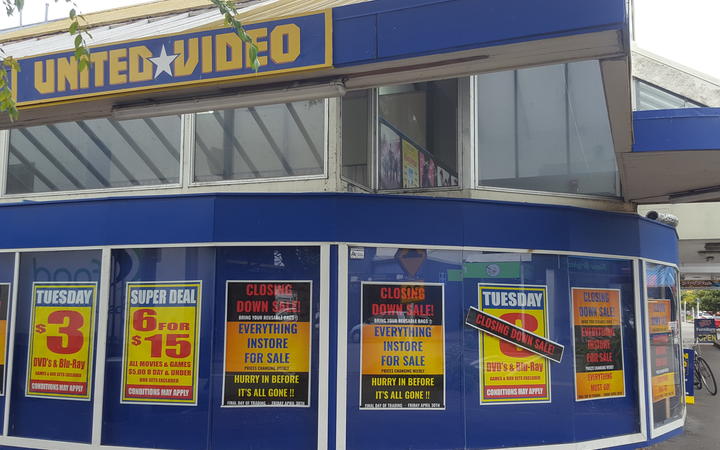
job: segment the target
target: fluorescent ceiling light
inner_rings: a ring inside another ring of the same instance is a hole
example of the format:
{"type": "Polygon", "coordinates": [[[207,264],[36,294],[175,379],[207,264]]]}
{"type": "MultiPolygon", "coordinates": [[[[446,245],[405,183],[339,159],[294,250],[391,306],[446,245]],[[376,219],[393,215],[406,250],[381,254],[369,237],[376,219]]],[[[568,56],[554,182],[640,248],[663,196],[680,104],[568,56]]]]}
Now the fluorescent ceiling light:
{"type": "Polygon", "coordinates": [[[117,120],[127,120],[172,115],[210,110],[230,109],[292,102],[324,98],[341,97],[346,93],[344,84],[338,80],[330,83],[280,89],[248,92],[225,96],[200,97],[187,100],[160,102],[149,104],[141,104],[117,106],[112,109],[112,117],[117,120]]]}

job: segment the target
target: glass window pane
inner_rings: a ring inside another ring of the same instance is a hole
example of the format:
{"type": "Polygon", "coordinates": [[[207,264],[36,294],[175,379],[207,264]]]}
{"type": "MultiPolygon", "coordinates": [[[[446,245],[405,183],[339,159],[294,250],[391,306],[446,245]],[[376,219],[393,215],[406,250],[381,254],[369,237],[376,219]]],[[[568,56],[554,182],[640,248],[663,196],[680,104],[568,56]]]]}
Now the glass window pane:
{"type": "Polygon", "coordinates": [[[94,400],[103,393],[93,392],[93,383],[97,306],[99,302],[101,251],[68,251],[25,253],[21,255],[18,292],[16,306],[13,372],[9,434],[13,436],[73,442],[90,443],[94,400]],[[74,303],[67,302],[71,297],[76,299],[74,303]]]}
{"type": "Polygon", "coordinates": [[[144,249],[114,250],[112,266],[116,268],[111,281],[107,327],[102,442],[107,445],[160,448],[191,449],[205,448],[208,441],[207,423],[210,412],[211,376],[210,350],[213,328],[215,250],[211,248],[180,248],[144,249]],[[162,335],[166,341],[165,353],[153,354],[154,339],[162,335]],[[185,293],[183,302],[173,301],[173,291],[185,293]],[[180,324],[180,330],[168,334],[167,328],[175,324],[180,324]],[[153,369],[159,361],[164,364],[164,370],[153,369]],[[141,296],[140,291],[160,296],[141,296]],[[183,347],[188,353],[184,356],[178,356],[183,347]],[[142,373],[152,371],[151,378],[142,373]],[[169,298],[169,303],[156,300],[169,298]],[[166,343],[170,339],[175,340],[176,344],[166,343]]]}
{"type": "Polygon", "coordinates": [[[368,146],[369,124],[369,90],[348,93],[342,100],[342,176],[363,186],[369,186],[369,159],[368,146]]]}
{"type": "Polygon", "coordinates": [[[111,119],[98,119],[15,129],[11,130],[7,183],[5,191],[9,194],[16,194],[110,188],[179,183],[181,116],[164,117],[118,121],[111,119]]]}
{"type": "Polygon", "coordinates": [[[204,112],[196,114],[195,163],[194,180],[198,182],[319,175],[324,172],[325,99],[314,100],[237,109],[204,112]]]}
{"type": "Polygon", "coordinates": [[[480,185],[542,191],[615,196],[619,194],[616,163],[599,64],[596,60],[480,75],[476,80],[477,115],[480,185]]]}
{"type": "Polygon", "coordinates": [[[677,272],[675,268],[657,264],[647,263],[646,268],[647,303],[649,330],[651,375],[651,397],[653,412],[653,427],[656,428],[681,418],[685,408],[682,363],[682,353],[680,331],[680,322],[678,318],[678,295],[677,272]]]}
{"type": "Polygon", "coordinates": [[[379,154],[380,176],[380,189],[421,188],[458,185],[457,143],[458,97],[458,79],[383,87],[379,89],[379,127],[380,141],[379,154]]]}
{"type": "Polygon", "coordinates": [[[636,79],[635,82],[636,108],[638,110],[672,109],[701,107],[705,106],[668,91],[636,79]]]}

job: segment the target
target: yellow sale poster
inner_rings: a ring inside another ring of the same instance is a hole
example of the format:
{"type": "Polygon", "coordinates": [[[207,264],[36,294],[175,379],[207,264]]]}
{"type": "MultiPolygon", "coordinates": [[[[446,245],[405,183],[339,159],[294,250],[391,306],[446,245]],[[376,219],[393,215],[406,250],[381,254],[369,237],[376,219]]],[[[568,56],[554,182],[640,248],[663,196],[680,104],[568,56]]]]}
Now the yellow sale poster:
{"type": "Polygon", "coordinates": [[[667,299],[648,299],[648,306],[650,321],[650,334],[670,332],[671,312],[671,301],[667,299]]]}
{"type": "Polygon", "coordinates": [[[2,377],[0,380],[0,395],[5,395],[5,384],[7,363],[6,362],[7,332],[7,324],[9,304],[10,283],[0,283],[0,365],[2,366],[0,369],[0,374],[2,377]]]}
{"type": "Polygon", "coordinates": [[[31,397],[89,400],[92,369],[94,334],[94,320],[97,286],[95,282],[74,283],[70,282],[33,282],[27,370],[26,396],[31,397]]]}
{"type": "Polygon", "coordinates": [[[310,407],[312,328],[312,281],[267,280],[263,281],[228,281],[226,295],[225,350],[222,407],[310,407]]]}
{"type": "Polygon", "coordinates": [[[576,396],[577,401],[605,398],[623,397],[625,393],[623,361],[622,316],[621,312],[620,291],[615,289],[572,288],[573,321],[575,362],[576,396]]]}
{"type": "Polygon", "coordinates": [[[445,409],[444,295],[444,286],[438,283],[363,282],[361,308],[362,313],[361,344],[360,409],[445,409]]]}
{"type": "Polygon", "coordinates": [[[664,374],[652,377],[652,399],[653,403],[660,401],[667,398],[671,398],[676,395],[675,384],[675,372],[668,372],[664,374]]]}
{"type": "Polygon", "coordinates": [[[419,170],[419,150],[414,145],[403,139],[402,144],[403,179],[403,188],[415,188],[420,187],[419,170]]]}
{"type": "MultiPolygon", "coordinates": [[[[480,333],[479,357],[480,365],[480,404],[531,403],[550,402],[550,360],[486,333],[480,333]]],[[[540,336],[547,337],[547,286],[499,284],[485,284],[479,283],[478,288],[479,310],[492,315],[540,336]]]]}
{"type": "Polygon", "coordinates": [[[197,405],[198,351],[202,281],[180,281],[176,282],[127,282],[125,331],[121,403],[188,404],[197,405]]]}

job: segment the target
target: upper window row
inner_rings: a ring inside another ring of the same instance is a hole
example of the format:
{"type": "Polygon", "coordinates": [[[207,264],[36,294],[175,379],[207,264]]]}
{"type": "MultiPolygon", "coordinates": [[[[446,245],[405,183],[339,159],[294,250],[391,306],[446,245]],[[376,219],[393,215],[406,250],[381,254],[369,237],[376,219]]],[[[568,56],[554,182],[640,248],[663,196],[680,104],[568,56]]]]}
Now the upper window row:
{"type": "MultiPolygon", "coordinates": [[[[388,190],[436,189],[469,186],[614,196],[619,195],[617,170],[599,64],[596,60],[479,75],[469,79],[454,79],[389,86],[348,93],[342,100],[342,177],[369,189],[388,190]],[[463,149],[477,148],[473,166],[461,163],[463,149]]],[[[192,115],[128,120],[98,119],[14,129],[10,133],[5,194],[19,194],[180,184],[184,149],[191,149],[190,183],[324,176],[326,172],[326,102],[322,99],[264,106],[203,112],[192,115]],[[183,127],[194,123],[194,133],[183,133],[183,127]],[[193,141],[184,141],[182,136],[193,136],[193,141]]]]}

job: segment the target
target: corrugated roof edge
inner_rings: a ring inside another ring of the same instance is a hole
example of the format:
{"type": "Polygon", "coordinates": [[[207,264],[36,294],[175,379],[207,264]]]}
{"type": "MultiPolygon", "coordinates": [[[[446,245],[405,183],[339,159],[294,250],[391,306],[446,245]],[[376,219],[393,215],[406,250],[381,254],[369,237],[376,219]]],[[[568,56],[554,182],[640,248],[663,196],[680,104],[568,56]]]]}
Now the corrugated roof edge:
{"type": "MultiPolygon", "coordinates": [[[[92,28],[107,25],[152,17],[159,17],[197,10],[212,8],[214,6],[207,0],[158,0],[158,1],[123,7],[87,14],[83,15],[92,28]]],[[[69,19],[62,19],[0,33],[0,43],[4,43],[50,35],[65,32],[70,24],[69,19]]],[[[254,3],[254,0],[243,0],[236,3],[245,4],[254,3]]]]}

